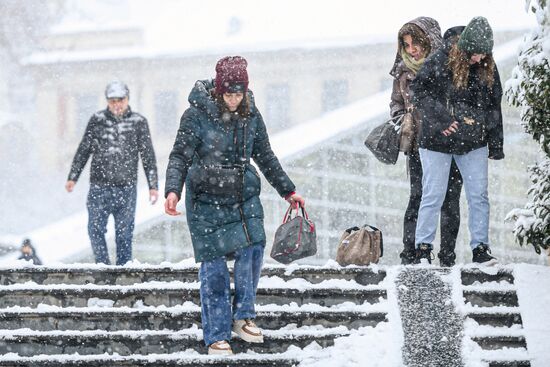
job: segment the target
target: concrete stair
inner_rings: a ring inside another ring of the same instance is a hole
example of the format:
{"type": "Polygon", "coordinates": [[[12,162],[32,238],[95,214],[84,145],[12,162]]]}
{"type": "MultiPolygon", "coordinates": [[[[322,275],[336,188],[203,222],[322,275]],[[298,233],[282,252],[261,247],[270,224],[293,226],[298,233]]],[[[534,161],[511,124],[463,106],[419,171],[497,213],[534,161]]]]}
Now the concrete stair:
{"type": "MultiPolygon", "coordinates": [[[[300,359],[298,351],[314,343],[324,348],[334,345],[335,339],[352,334],[358,328],[377,325],[387,321],[387,289],[394,284],[387,284],[385,268],[353,268],[293,266],[289,268],[270,266],[264,268],[258,290],[256,323],[264,329],[265,341],[261,344],[250,344],[233,337],[232,346],[237,355],[228,358],[208,356],[202,340],[200,313],[198,272],[196,267],[147,266],[131,268],[74,266],[59,268],[32,267],[0,270],[0,366],[260,366],[298,366],[300,359]]],[[[512,270],[502,268],[489,273],[475,268],[458,269],[461,281],[466,342],[475,343],[479,348],[482,360],[490,367],[530,367],[512,270]]],[[[449,274],[448,269],[433,268],[437,272],[449,274]]]]}
{"type": "Polygon", "coordinates": [[[526,340],[522,330],[522,319],[515,287],[513,272],[509,269],[504,268],[490,269],[466,268],[461,271],[462,295],[465,304],[463,310],[466,317],[465,330],[465,336],[467,340],[476,343],[481,349],[482,360],[492,367],[531,367],[528,357],[526,340]]]}
{"type": "Polygon", "coordinates": [[[229,358],[207,356],[200,327],[199,285],[196,267],[162,267],[148,266],[132,268],[102,267],[87,267],[48,268],[40,267],[0,270],[0,366],[248,366],[293,366],[299,364],[295,353],[288,353],[289,348],[303,348],[314,342],[324,348],[333,345],[336,338],[349,335],[352,330],[365,326],[373,326],[386,321],[386,309],[387,295],[384,283],[385,271],[368,268],[346,269],[296,266],[293,271],[274,266],[264,268],[258,290],[256,323],[265,331],[265,341],[261,344],[248,344],[234,337],[232,344],[236,356],[229,358]]]}

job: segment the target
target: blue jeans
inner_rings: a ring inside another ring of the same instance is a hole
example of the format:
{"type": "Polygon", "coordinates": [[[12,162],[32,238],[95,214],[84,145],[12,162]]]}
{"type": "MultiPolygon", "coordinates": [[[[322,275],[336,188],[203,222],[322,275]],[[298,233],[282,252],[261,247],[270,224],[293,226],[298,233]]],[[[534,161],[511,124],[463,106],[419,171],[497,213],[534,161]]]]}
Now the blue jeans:
{"type": "Polygon", "coordinates": [[[224,340],[230,341],[233,320],[253,319],[256,315],[254,307],[257,287],[263,262],[264,244],[262,243],[238,249],[234,254],[235,261],[234,270],[235,295],[231,304],[230,278],[225,256],[208,261],[202,262],[199,273],[202,323],[204,341],[207,346],[217,341],[224,340]]]}
{"type": "Polygon", "coordinates": [[[462,155],[449,154],[423,149],[419,149],[423,172],[423,192],[418,217],[415,242],[417,246],[422,243],[432,244],[435,237],[439,214],[447,189],[451,164],[453,157],[463,178],[469,211],[469,217],[470,245],[473,250],[479,243],[489,244],[488,232],[489,222],[488,177],[488,150],[486,146],[462,155]]]}
{"type": "Polygon", "coordinates": [[[132,241],[134,226],[137,193],[136,186],[116,187],[91,185],[87,200],[88,218],[88,232],[92,247],[95,257],[96,263],[110,264],[105,234],[107,230],[108,217],[112,214],[115,221],[116,251],[116,265],[123,265],[132,259],[132,241]]]}

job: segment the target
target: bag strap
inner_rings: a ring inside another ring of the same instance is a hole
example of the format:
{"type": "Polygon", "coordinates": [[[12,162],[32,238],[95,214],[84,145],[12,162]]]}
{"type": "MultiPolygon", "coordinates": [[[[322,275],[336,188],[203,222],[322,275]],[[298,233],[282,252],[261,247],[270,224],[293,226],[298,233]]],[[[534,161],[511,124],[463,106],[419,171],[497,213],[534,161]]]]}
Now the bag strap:
{"type": "Polygon", "coordinates": [[[400,127],[405,115],[406,115],[406,112],[404,112],[404,113],[396,115],[397,116],[391,117],[383,123],[390,123],[390,124],[395,126],[396,127],[400,127]]]}
{"type": "MultiPolygon", "coordinates": [[[[286,223],[287,222],[291,219],[293,210],[293,205],[291,204],[290,203],[289,207],[285,213],[282,223],[286,223]]],[[[301,207],[302,217],[309,221],[309,217],[305,208],[301,207]]],[[[296,216],[299,216],[300,214],[299,210],[298,212],[297,210],[296,216]]]]}
{"type": "Polygon", "coordinates": [[[360,228],[356,226],[352,227],[351,227],[345,230],[345,232],[348,232],[346,233],[351,234],[351,232],[360,230],[360,228]]]}
{"type": "Polygon", "coordinates": [[[292,205],[290,205],[288,209],[287,209],[283,218],[282,223],[285,223],[289,221],[292,213],[292,205]]]}
{"type": "Polygon", "coordinates": [[[373,226],[366,224],[362,227],[364,228],[368,227],[380,233],[380,257],[384,256],[383,255],[383,236],[382,231],[381,231],[377,228],[373,226]]]}

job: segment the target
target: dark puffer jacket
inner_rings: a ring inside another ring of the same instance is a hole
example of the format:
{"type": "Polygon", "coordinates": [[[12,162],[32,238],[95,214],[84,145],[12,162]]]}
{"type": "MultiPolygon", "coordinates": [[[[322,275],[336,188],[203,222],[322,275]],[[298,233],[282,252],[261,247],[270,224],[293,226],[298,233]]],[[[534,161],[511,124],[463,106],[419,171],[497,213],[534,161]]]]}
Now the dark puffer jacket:
{"type": "Polygon", "coordinates": [[[173,148],[170,156],[166,174],[165,196],[172,192],[181,197],[184,182],[186,187],[186,211],[187,221],[191,234],[196,262],[208,260],[233,253],[237,249],[253,244],[265,244],[265,234],[263,224],[263,209],[259,198],[261,181],[256,169],[250,163],[250,158],[254,160],[270,184],[284,197],[295,190],[295,186],[284,171],[270,146],[265,124],[260,113],[255,106],[252,91],[248,92],[250,103],[250,115],[244,118],[235,113],[225,120],[221,118],[218,106],[210,93],[214,86],[212,81],[198,81],[189,96],[190,107],[184,112],[173,148]],[[245,166],[243,191],[236,196],[231,193],[216,195],[200,191],[200,184],[203,179],[205,166],[229,165],[242,162],[245,166]]]}
{"type": "Polygon", "coordinates": [[[148,184],[150,189],[158,189],[158,179],[155,155],[147,122],[145,117],[128,109],[121,118],[117,118],[107,109],[97,112],[91,117],[72,163],[68,180],[77,181],[91,154],[92,155],[90,183],[105,186],[131,186],[137,183],[138,162],[141,155],[148,184]]]}
{"type": "Polygon", "coordinates": [[[422,124],[420,138],[420,147],[439,152],[457,154],[463,154],[488,145],[490,157],[500,159],[504,157],[503,148],[503,131],[501,107],[502,89],[498,69],[494,66],[494,82],[491,88],[481,80],[478,74],[479,64],[471,65],[467,87],[463,89],[454,88],[451,72],[447,64],[451,47],[457,41],[457,37],[449,37],[445,42],[444,46],[428,58],[412,83],[411,88],[413,92],[413,103],[421,114],[422,124]],[[459,125],[457,132],[445,137],[442,132],[450,126],[453,121],[457,121],[459,125]],[[476,120],[473,125],[466,124],[464,118],[476,120]]]}

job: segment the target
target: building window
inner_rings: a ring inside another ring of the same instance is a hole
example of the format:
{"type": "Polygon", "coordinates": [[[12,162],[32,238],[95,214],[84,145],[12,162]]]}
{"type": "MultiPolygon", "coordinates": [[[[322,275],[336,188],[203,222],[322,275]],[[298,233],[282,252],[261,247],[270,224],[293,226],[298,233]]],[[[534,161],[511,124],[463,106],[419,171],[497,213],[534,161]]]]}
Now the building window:
{"type": "Polygon", "coordinates": [[[322,95],[322,108],[323,112],[328,112],[343,106],[347,103],[349,86],[347,80],[328,80],[324,81],[322,95]]]}
{"type": "Polygon", "coordinates": [[[285,83],[286,84],[272,84],[267,86],[266,91],[266,106],[265,121],[270,131],[276,131],[288,127],[290,123],[290,89],[289,85],[285,83]]]}
{"type": "Polygon", "coordinates": [[[156,121],[155,122],[156,130],[159,134],[166,135],[174,135],[179,125],[178,110],[177,92],[173,91],[160,91],[155,94],[154,104],[155,116],[156,121]]]}
{"type": "Polygon", "coordinates": [[[76,96],[76,106],[77,126],[75,132],[76,135],[82,135],[92,115],[99,110],[98,103],[98,99],[97,95],[93,94],[82,94],[76,96]]]}

